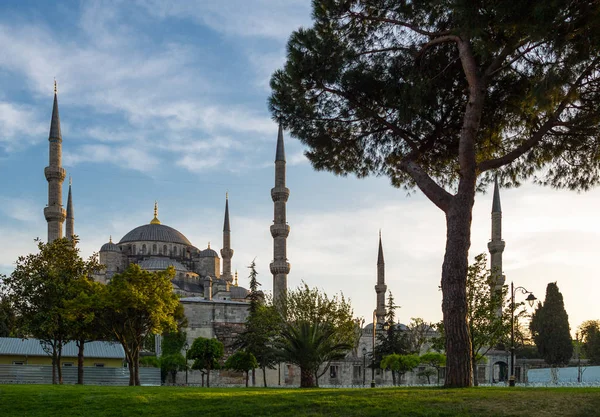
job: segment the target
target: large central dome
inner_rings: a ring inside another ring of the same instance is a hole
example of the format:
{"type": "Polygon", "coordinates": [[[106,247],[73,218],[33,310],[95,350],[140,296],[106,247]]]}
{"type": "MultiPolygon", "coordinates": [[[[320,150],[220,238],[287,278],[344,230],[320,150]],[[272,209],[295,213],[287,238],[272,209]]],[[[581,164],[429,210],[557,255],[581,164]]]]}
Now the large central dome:
{"type": "Polygon", "coordinates": [[[189,240],[180,232],[168,226],[160,224],[148,224],[137,227],[129,232],[120,240],[120,244],[129,242],[146,241],[156,241],[181,244],[191,246],[193,246],[189,240]]]}

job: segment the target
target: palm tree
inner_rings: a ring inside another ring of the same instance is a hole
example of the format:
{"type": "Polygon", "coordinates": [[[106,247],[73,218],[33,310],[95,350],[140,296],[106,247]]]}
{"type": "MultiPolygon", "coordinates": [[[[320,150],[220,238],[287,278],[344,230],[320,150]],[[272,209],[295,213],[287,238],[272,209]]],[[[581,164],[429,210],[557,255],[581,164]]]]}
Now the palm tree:
{"type": "Polygon", "coordinates": [[[285,360],[300,367],[301,375],[301,387],[311,387],[318,386],[318,379],[328,368],[331,361],[342,359],[352,347],[350,343],[336,340],[336,329],[331,323],[313,323],[306,321],[298,321],[285,324],[282,333],[281,347],[285,360]],[[323,362],[327,364],[319,375],[319,369],[323,362]]]}

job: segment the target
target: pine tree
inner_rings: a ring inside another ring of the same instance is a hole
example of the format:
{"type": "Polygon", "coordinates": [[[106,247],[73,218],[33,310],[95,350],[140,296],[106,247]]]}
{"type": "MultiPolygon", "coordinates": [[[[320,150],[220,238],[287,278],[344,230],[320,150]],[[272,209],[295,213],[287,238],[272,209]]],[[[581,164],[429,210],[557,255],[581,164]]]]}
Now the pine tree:
{"type": "Polygon", "coordinates": [[[545,300],[543,304],[539,302],[531,320],[530,327],[534,341],[540,354],[546,362],[553,367],[568,364],[573,352],[573,347],[569,329],[568,316],[564,307],[563,297],[558,288],[557,283],[549,283],[547,287],[545,300]]]}

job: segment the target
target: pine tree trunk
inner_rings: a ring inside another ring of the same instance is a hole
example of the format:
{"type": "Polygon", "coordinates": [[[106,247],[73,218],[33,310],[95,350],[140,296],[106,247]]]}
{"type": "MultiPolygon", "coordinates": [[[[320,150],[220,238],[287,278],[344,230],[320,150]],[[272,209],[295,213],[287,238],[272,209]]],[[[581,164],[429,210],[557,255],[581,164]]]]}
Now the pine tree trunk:
{"type": "Polygon", "coordinates": [[[445,344],[447,359],[447,371],[445,383],[445,387],[468,387],[472,385],[471,343],[467,319],[466,281],[468,264],[468,253],[470,245],[470,233],[472,214],[472,209],[474,202],[475,182],[473,177],[472,184],[465,184],[465,180],[461,179],[458,192],[446,212],[447,233],[446,250],[442,270],[442,277],[441,284],[443,296],[442,308],[446,339],[445,344]]]}
{"type": "Polygon", "coordinates": [[[84,384],[84,352],[85,342],[84,340],[80,340],[76,343],[78,344],[78,363],[77,380],[77,384],[82,385],[84,384]]]}
{"type": "Polygon", "coordinates": [[[315,387],[314,373],[309,369],[303,367],[302,366],[300,370],[301,372],[301,380],[300,387],[303,388],[315,387]]]}

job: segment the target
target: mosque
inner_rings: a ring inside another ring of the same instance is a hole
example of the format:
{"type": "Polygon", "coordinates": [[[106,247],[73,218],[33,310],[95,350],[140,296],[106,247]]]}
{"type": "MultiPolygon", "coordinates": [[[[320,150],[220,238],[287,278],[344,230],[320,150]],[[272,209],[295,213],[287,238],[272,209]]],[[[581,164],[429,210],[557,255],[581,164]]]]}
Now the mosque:
{"type": "MultiPolygon", "coordinates": [[[[155,202],[154,216],[149,223],[134,228],[115,243],[111,239],[99,249],[100,262],[106,268],[94,278],[103,283],[109,282],[113,275],[123,271],[132,263],[148,271],[162,271],[172,265],[177,273],[172,281],[173,291],[179,295],[188,323],[186,330],[189,345],[197,337],[217,338],[224,343],[227,353],[231,353],[232,342],[243,328],[248,312],[247,289],[238,286],[237,272],[232,276],[231,262],[234,252],[231,246],[229,202],[226,196],[224,214],[222,246],[219,252],[209,247],[200,249],[192,244],[182,232],[161,223],[158,217],[158,206],[155,202]]],[[[62,204],[62,188],[66,173],[62,165],[62,140],[56,87],[55,83],[54,99],[49,136],[49,165],[44,170],[48,185],[48,205],[43,209],[48,226],[48,243],[63,236],[63,224],[65,229],[64,236],[71,240],[75,235],[72,187],[69,181],[66,211],[62,204]]],[[[273,296],[275,302],[287,294],[287,276],[290,271],[286,247],[290,229],[286,217],[286,205],[290,192],[286,185],[286,162],[282,127],[279,126],[275,156],[275,186],[270,190],[274,206],[274,219],[270,229],[273,240],[273,260],[269,267],[273,277],[273,296]]],[[[372,350],[375,341],[373,327],[384,323],[386,311],[385,304],[386,285],[383,247],[380,235],[377,261],[376,302],[374,322],[363,327],[357,347],[343,360],[331,363],[322,385],[364,385],[366,378],[365,352],[372,350]]],[[[499,190],[496,182],[494,189],[492,208],[492,236],[488,245],[496,290],[500,290],[505,280],[502,270],[502,254],[505,245],[501,235],[501,214],[499,190]]],[[[491,380],[506,372],[505,352],[490,352],[488,365],[481,365],[477,371],[477,377],[482,381],[491,380]]],[[[299,371],[289,364],[283,364],[269,376],[270,384],[293,385],[299,381],[299,371]]],[[[389,384],[392,377],[378,369],[372,379],[378,384],[389,384]]],[[[416,373],[408,373],[405,382],[420,383],[416,373]]],[[[228,379],[227,375],[219,375],[221,384],[236,383],[236,378],[228,379]]]]}

